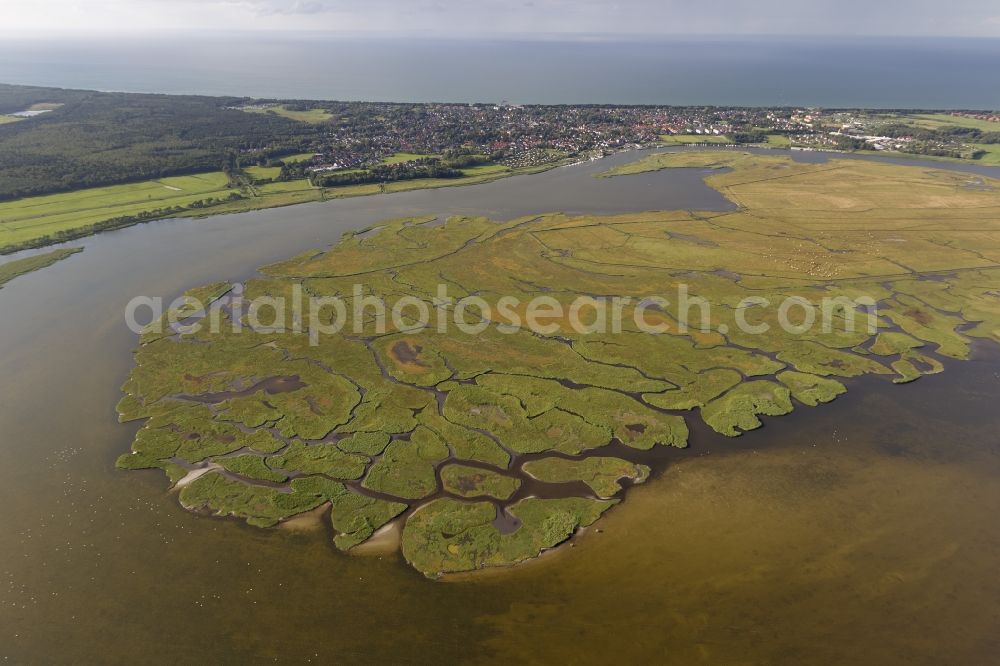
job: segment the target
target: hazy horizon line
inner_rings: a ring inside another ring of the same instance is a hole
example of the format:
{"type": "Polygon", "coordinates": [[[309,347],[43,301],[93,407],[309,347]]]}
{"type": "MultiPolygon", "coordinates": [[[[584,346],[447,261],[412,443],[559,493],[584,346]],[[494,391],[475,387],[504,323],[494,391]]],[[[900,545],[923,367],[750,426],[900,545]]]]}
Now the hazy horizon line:
{"type": "Polygon", "coordinates": [[[520,107],[634,107],[667,108],[772,109],[789,109],[835,111],[862,111],[885,112],[889,111],[908,112],[924,111],[941,112],[995,112],[992,108],[929,106],[842,106],[799,104],[738,104],[688,103],[641,103],[619,102],[509,102],[502,99],[470,101],[447,100],[421,101],[402,99],[353,99],[347,98],[254,96],[246,94],[216,94],[173,92],[153,92],[137,90],[92,88],[24,83],[15,83],[0,79],[0,86],[24,87],[98,93],[220,98],[227,98],[266,102],[307,102],[357,104],[486,106],[504,104],[520,107]]]}
{"type": "Polygon", "coordinates": [[[951,40],[994,42],[1000,41],[1000,36],[921,34],[901,34],[813,32],[658,32],[526,32],[502,31],[456,34],[452,32],[348,30],[282,28],[274,29],[238,28],[220,30],[213,28],[180,29],[167,27],[162,29],[112,30],[49,30],[41,31],[0,29],[2,38],[24,41],[47,41],[71,39],[79,41],[93,41],[112,36],[118,38],[131,35],[137,38],[158,37],[251,37],[279,39],[294,36],[318,38],[333,37],[348,39],[405,40],[415,41],[464,42],[486,40],[492,41],[569,42],[617,42],[628,41],[645,42],[686,40],[712,40],[825,39],[870,41],[875,40],[903,41],[922,40],[944,41],[951,40]]]}

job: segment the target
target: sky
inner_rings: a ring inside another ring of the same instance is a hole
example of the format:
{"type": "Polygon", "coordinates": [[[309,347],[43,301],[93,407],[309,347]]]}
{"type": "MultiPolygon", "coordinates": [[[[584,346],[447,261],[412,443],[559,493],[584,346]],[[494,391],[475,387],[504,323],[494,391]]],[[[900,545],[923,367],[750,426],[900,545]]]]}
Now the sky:
{"type": "Polygon", "coordinates": [[[767,34],[1000,37],[1000,2],[993,0],[707,0],[281,0],[0,0],[0,31],[13,35],[68,34],[83,36],[111,33],[238,31],[285,31],[310,30],[439,37],[454,36],[592,37],[605,34],[628,35],[763,35],[767,34]]]}

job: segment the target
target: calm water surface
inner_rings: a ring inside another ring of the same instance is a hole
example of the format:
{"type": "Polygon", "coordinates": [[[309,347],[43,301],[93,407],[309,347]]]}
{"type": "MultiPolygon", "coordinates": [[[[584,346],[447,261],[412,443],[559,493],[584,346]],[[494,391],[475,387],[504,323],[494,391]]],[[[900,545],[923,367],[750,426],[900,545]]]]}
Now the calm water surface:
{"type": "Polygon", "coordinates": [[[900,388],[876,379],[859,382],[833,404],[768,421],[766,428],[731,441],[697,429],[689,452],[667,451],[668,466],[576,542],[517,569],[437,583],[426,581],[396,554],[360,557],[335,552],[325,534],[252,529],[234,521],[201,517],[182,511],[160,473],[117,472],[113,460],[129,448],[134,427],[116,424],[114,409],[136,339],[122,324],[123,305],[136,294],[174,296],[193,285],[251,276],[256,266],[333,242],[345,231],[398,215],[480,213],[505,218],[551,210],[604,213],[675,208],[709,209],[728,206],[692,169],[597,181],[590,174],[636,156],[624,156],[478,186],[396,194],[198,220],[161,221],[86,239],[86,251],[45,270],[14,280],[0,291],[0,480],[4,522],[0,537],[0,659],[7,663],[304,663],[486,663],[548,660],[593,663],[640,659],[669,663],[996,663],[1000,656],[1000,526],[995,519],[1000,511],[1000,351],[979,345],[974,362],[950,364],[946,372],[900,388]]]}
{"type": "Polygon", "coordinates": [[[675,37],[656,39],[553,41],[474,39],[393,39],[303,32],[280,37],[225,35],[96,39],[32,39],[10,36],[0,40],[0,82],[123,91],[313,99],[452,102],[579,103],[772,106],[781,105],[887,108],[1000,109],[1000,39],[792,37],[675,37]]]}

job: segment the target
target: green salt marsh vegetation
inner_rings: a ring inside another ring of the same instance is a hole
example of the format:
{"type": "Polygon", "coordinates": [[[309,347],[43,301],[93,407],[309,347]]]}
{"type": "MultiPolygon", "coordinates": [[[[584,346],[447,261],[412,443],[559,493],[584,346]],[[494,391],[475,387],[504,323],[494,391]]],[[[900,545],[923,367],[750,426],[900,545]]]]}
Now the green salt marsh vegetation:
{"type": "Polygon", "coordinates": [[[787,387],[792,397],[807,406],[814,407],[822,403],[830,402],[848,390],[840,381],[807,373],[790,370],[784,370],[776,376],[779,381],[787,387]]]}
{"type": "MultiPolygon", "coordinates": [[[[352,548],[390,520],[401,523],[403,552],[409,563],[428,576],[515,563],[561,543],[615,505],[624,479],[640,482],[650,473],[641,456],[658,447],[685,447],[694,420],[733,438],[797,409],[821,409],[862,379],[886,385],[913,381],[974,355],[977,343],[1000,341],[1000,181],[951,171],[850,160],[805,165],[786,158],[728,151],[652,155],[608,176],[675,167],[714,168],[705,179],[739,207],[731,212],[659,211],[610,216],[542,214],[500,222],[480,217],[395,219],[262,269],[262,276],[245,283],[244,298],[289,296],[296,286],[313,296],[341,296],[350,310],[354,284],[364,284],[364,296],[391,303],[405,294],[432,307],[439,283],[448,283],[452,297],[474,294],[494,304],[503,295],[520,299],[513,312],[524,316],[523,304],[541,294],[567,305],[582,293],[625,297],[621,332],[581,331],[565,316],[549,317],[545,332],[515,326],[495,312],[465,315],[483,326],[478,334],[436,328],[380,330],[375,315],[364,318],[361,336],[344,330],[309,341],[309,323],[301,334],[196,330],[176,335],[144,334],[118,410],[122,421],[141,421],[131,452],[118,459],[124,469],[162,469],[173,484],[201,470],[202,476],[180,483],[183,505],[267,526],[328,504],[337,547],[352,548]],[[663,325],[659,335],[643,332],[634,317],[647,296],[672,295],[682,285],[712,305],[704,320],[683,330],[677,299],[640,313],[647,324],[663,325]],[[792,324],[832,314],[831,326],[806,326],[796,333],[780,326],[775,308],[745,305],[747,296],[774,302],[797,298],[792,324]],[[824,313],[823,299],[865,296],[877,305],[875,316],[853,307],[824,313]],[[519,498],[515,481],[547,486],[545,497],[519,498]],[[737,324],[741,320],[764,329],[752,332],[737,324]]],[[[221,285],[210,285],[197,294],[225,299],[221,285]]]]}
{"type": "Polygon", "coordinates": [[[445,442],[438,434],[423,426],[418,426],[408,440],[397,440],[389,444],[383,455],[372,467],[364,481],[364,488],[406,499],[419,499],[434,493],[438,486],[435,474],[435,464],[445,460],[449,455],[449,450],[445,442]]]}
{"type": "Polygon", "coordinates": [[[317,477],[306,477],[293,480],[287,491],[269,486],[250,484],[228,478],[218,472],[210,472],[200,476],[182,488],[179,495],[181,504],[189,509],[209,511],[217,515],[228,515],[246,518],[249,524],[261,527],[273,526],[283,519],[317,508],[329,499],[342,485],[317,477]]]}
{"type": "Polygon", "coordinates": [[[634,463],[614,457],[599,457],[595,456],[578,460],[553,457],[527,461],[523,467],[524,471],[535,479],[552,483],[563,483],[571,481],[582,481],[591,488],[599,498],[609,498],[622,490],[621,479],[628,479],[635,483],[642,483],[647,479],[650,471],[648,466],[634,463]]]}
{"type": "Polygon", "coordinates": [[[476,497],[487,496],[506,501],[521,485],[520,479],[504,475],[491,470],[465,465],[446,465],[441,471],[442,485],[443,489],[449,493],[463,497],[476,497]]]}
{"type": "Polygon", "coordinates": [[[263,456],[251,454],[244,454],[230,457],[223,457],[215,458],[214,462],[227,471],[250,480],[269,481],[277,483],[286,481],[288,477],[285,473],[272,469],[265,461],[263,456]]]}
{"type": "Polygon", "coordinates": [[[773,382],[761,380],[742,383],[707,404],[701,410],[701,416],[714,430],[728,436],[737,437],[743,431],[756,429],[762,425],[759,416],[779,416],[789,413],[793,410],[790,390],[773,382]]]}
{"type": "Polygon", "coordinates": [[[407,504],[362,495],[344,486],[343,491],[331,497],[331,524],[337,534],[334,538],[335,545],[342,550],[347,550],[366,541],[379,529],[401,514],[408,508],[407,504]]]}
{"type": "Polygon", "coordinates": [[[508,566],[536,556],[541,552],[565,541],[579,528],[588,526],[597,520],[615,501],[580,498],[550,499],[526,498],[511,506],[508,512],[521,522],[518,529],[510,533],[502,533],[493,523],[496,516],[495,506],[487,502],[463,502],[449,498],[442,498],[425,505],[412,514],[403,533],[402,547],[404,558],[428,577],[436,577],[444,573],[466,571],[494,566],[508,566]]]}
{"type": "Polygon", "coordinates": [[[83,251],[83,248],[66,248],[32,256],[0,263],[0,287],[19,276],[50,266],[72,255],[83,251]]]}

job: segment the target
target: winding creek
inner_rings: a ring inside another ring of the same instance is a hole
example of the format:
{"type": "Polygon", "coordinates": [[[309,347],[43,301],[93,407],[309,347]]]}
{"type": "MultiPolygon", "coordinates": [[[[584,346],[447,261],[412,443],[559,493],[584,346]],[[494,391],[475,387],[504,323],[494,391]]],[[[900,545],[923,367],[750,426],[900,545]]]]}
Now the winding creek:
{"type": "MultiPolygon", "coordinates": [[[[666,663],[832,663],[863,655],[871,663],[995,663],[1000,653],[1000,523],[1000,413],[1000,345],[975,344],[972,362],[946,361],[947,371],[901,387],[881,377],[846,381],[850,391],[831,404],[766,421],[766,427],[733,440],[715,434],[694,418],[689,449],[658,448],[629,458],[652,465],[654,476],[573,543],[513,569],[429,583],[394,551],[354,557],[335,551],[324,528],[301,521],[292,529],[258,530],[232,520],[208,519],[183,511],[159,472],[116,472],[113,460],[130,446],[136,425],[118,425],[114,412],[137,339],[123,323],[124,306],[135,294],[173,298],[192,286],[251,278],[256,267],[335,242],[341,234],[394,216],[480,214],[503,219],[550,211],[602,214],[660,209],[723,210],[732,205],[703,183],[701,170],[678,169],[611,179],[591,175],[640,156],[632,153],[487,184],[342,200],[203,219],[154,222],[78,241],[87,251],[7,284],[0,292],[0,474],[4,521],[0,537],[0,662],[79,662],[408,663],[578,660],[585,663],[651,659],[666,663]]],[[[915,167],[955,169],[999,177],[1000,170],[909,160],[915,167]]],[[[517,496],[548,491],[527,478],[517,496]]],[[[822,153],[794,153],[795,159],[822,161],[822,153]]]]}

